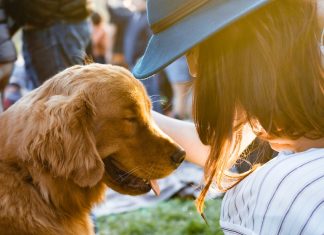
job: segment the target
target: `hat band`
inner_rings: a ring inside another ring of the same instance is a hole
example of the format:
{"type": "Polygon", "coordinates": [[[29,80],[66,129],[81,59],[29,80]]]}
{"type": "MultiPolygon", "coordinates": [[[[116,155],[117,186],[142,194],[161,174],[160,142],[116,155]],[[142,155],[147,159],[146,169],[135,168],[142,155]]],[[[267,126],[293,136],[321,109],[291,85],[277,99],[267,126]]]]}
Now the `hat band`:
{"type": "Polygon", "coordinates": [[[199,8],[208,2],[210,1],[208,0],[191,0],[183,6],[177,9],[169,15],[159,21],[156,22],[151,25],[151,29],[154,34],[157,34],[163,31],[173,25],[199,8]]]}

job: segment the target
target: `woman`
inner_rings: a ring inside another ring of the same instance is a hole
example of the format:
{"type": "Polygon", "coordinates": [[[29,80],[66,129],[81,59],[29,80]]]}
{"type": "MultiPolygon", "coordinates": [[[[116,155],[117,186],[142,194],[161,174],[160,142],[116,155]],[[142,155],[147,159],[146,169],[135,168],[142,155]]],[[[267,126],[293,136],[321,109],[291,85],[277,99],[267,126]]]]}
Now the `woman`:
{"type": "Polygon", "coordinates": [[[190,70],[195,79],[194,84],[194,119],[197,133],[192,125],[154,114],[155,120],[163,130],[186,149],[188,160],[205,166],[206,185],[197,201],[198,210],[202,212],[205,195],[212,182],[216,181],[218,187],[227,192],[222,203],[221,225],[225,233],[232,234],[324,234],[324,228],[324,137],[324,77],[319,46],[320,36],[318,25],[316,0],[229,0],[225,1],[213,0],[186,1],[178,0],[158,1],[150,0],[148,4],[148,17],[154,34],[143,57],[134,69],[134,75],[141,78],[148,76],[164,67],[182,54],[186,54],[190,70]],[[253,167],[250,171],[240,175],[236,175],[228,170],[238,161],[245,137],[241,136],[248,125],[261,140],[269,143],[273,149],[279,152],[278,156],[261,167],[253,167]]]}

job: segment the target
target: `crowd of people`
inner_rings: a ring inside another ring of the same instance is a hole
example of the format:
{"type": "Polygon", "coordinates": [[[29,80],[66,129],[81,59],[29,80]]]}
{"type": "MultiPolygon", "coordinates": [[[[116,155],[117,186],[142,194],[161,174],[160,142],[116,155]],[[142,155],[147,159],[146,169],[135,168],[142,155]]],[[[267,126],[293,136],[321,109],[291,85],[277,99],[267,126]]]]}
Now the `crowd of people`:
{"type": "MultiPolygon", "coordinates": [[[[96,11],[96,6],[87,1],[81,0],[66,0],[59,4],[52,0],[13,1],[1,0],[1,10],[5,19],[0,20],[6,31],[6,41],[2,43],[1,48],[7,48],[7,58],[0,58],[2,64],[10,64],[7,76],[2,76],[0,89],[2,100],[1,105],[4,110],[8,108],[27,92],[36,88],[56,73],[72,65],[92,62],[104,64],[108,63],[122,66],[131,70],[144,51],[149,39],[152,34],[146,16],[146,0],[134,0],[128,1],[122,0],[114,1],[112,5],[108,0],[105,11],[96,11]],[[11,38],[18,29],[22,29],[22,49],[17,63],[17,54],[11,38]],[[21,11],[25,6],[25,12],[21,11]]],[[[191,119],[191,103],[190,88],[191,78],[184,58],[180,58],[163,71],[148,79],[142,80],[152,101],[154,110],[164,113],[179,119],[191,119]],[[156,76],[161,79],[153,78],[156,76]]],[[[5,53],[0,56],[5,57],[5,53]]]]}

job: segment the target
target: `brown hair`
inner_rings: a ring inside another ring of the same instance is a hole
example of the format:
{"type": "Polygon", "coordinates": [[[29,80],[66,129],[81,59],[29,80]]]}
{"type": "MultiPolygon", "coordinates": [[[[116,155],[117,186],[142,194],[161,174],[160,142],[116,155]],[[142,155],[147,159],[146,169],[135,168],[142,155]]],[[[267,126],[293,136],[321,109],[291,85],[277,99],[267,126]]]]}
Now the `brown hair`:
{"type": "Polygon", "coordinates": [[[98,25],[102,22],[102,18],[100,14],[97,12],[93,12],[91,16],[91,20],[94,25],[98,25]]]}
{"type": "Polygon", "coordinates": [[[303,137],[314,139],[322,138],[324,134],[324,82],[319,43],[316,1],[306,0],[276,0],[255,12],[241,19],[198,45],[198,75],[195,81],[194,110],[194,118],[201,141],[205,144],[211,146],[211,152],[205,167],[206,186],[197,200],[197,207],[199,212],[203,211],[204,199],[211,184],[214,179],[220,189],[225,191],[234,186],[254,169],[241,175],[231,174],[228,170],[239,158],[237,150],[241,139],[241,131],[243,123],[248,123],[253,127],[260,125],[270,136],[285,137],[292,139],[303,137]]]}

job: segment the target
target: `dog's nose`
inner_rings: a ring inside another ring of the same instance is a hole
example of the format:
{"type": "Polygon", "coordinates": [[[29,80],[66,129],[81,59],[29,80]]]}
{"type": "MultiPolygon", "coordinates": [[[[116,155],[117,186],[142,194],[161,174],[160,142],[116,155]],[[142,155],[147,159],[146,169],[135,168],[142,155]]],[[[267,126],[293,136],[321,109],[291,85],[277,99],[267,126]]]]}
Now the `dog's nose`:
{"type": "Polygon", "coordinates": [[[185,160],[185,155],[186,155],[185,151],[181,150],[178,151],[171,156],[172,161],[176,164],[178,165],[183,162],[184,158],[185,160]]]}

